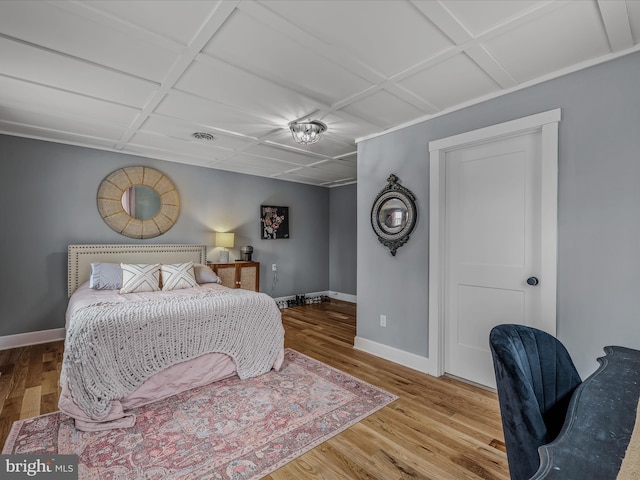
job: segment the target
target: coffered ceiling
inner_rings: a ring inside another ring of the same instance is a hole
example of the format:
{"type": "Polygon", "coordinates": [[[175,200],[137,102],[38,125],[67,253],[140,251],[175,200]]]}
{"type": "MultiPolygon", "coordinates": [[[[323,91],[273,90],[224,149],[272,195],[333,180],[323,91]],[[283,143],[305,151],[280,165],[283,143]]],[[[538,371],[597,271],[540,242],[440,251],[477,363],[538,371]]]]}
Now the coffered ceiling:
{"type": "Polygon", "coordinates": [[[418,119],[423,119],[630,52],[637,51],[640,41],[640,2],[635,0],[519,1],[446,0],[202,1],[0,1],[0,133],[110,150],[194,165],[331,187],[356,181],[356,138],[367,137],[418,119]],[[306,147],[295,144],[286,125],[297,119],[320,119],[329,129],[319,143],[306,147]],[[211,133],[214,141],[195,140],[193,132],[211,133]]]}

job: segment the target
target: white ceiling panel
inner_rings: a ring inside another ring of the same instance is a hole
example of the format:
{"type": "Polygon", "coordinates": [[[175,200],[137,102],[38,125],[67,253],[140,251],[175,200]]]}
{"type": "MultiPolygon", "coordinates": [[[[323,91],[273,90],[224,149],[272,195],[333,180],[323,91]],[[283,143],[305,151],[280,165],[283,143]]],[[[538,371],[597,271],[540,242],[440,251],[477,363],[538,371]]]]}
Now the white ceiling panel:
{"type": "Polygon", "coordinates": [[[71,12],[67,9],[72,6],[82,11],[82,6],[67,2],[49,3],[37,1],[9,1],[0,1],[0,32],[5,35],[69,55],[158,82],[160,81],[176,59],[176,52],[145,38],[133,31],[125,31],[118,23],[107,27],[101,22],[71,12]]]}
{"type": "Polygon", "coordinates": [[[13,107],[0,104],[0,118],[11,118],[11,122],[17,129],[19,125],[36,127],[42,131],[61,131],[63,128],[80,136],[86,137],[85,142],[91,139],[102,139],[107,140],[112,147],[124,133],[125,126],[120,125],[100,123],[94,119],[79,118],[75,120],[68,117],[62,118],[56,115],[55,111],[46,112],[38,111],[31,111],[21,107],[13,107]]]}
{"type": "Polygon", "coordinates": [[[143,131],[138,131],[131,140],[131,143],[142,146],[164,150],[174,153],[183,153],[210,161],[220,159],[229,154],[232,150],[221,148],[212,142],[207,143],[199,141],[195,139],[180,139],[143,131]]]}
{"type": "Polygon", "coordinates": [[[353,182],[357,175],[357,149],[354,138],[367,138],[408,123],[413,123],[599,62],[640,50],[640,1],[608,0],[553,1],[549,0],[309,0],[301,1],[279,0],[150,0],[44,1],[0,0],[0,133],[119,151],[170,161],[330,187],[353,182]],[[329,127],[317,144],[305,146],[294,143],[287,126],[292,120],[321,120],[329,127]],[[193,132],[212,133],[213,142],[194,141],[193,132]]]}
{"type": "Polygon", "coordinates": [[[282,128],[281,125],[267,123],[260,119],[226,106],[205,99],[175,91],[172,91],[160,104],[156,109],[157,113],[199,123],[199,124],[254,137],[267,135],[277,128],[282,128]]]}
{"type": "MultiPolygon", "coordinates": [[[[314,165],[312,168],[317,171],[322,172],[322,176],[330,177],[334,181],[349,178],[356,179],[357,171],[356,165],[351,162],[347,162],[338,160],[332,160],[323,163],[314,165]]],[[[306,171],[310,169],[305,169],[306,171]]]]}
{"type": "Polygon", "coordinates": [[[189,43],[202,25],[204,19],[209,16],[216,6],[216,2],[197,0],[182,0],[178,2],[146,0],[93,0],[88,4],[95,9],[107,13],[124,21],[138,25],[151,32],[161,35],[185,45],[189,43]]]}
{"type": "Polygon", "coordinates": [[[424,112],[388,92],[383,89],[377,92],[352,103],[341,110],[354,115],[369,119],[382,128],[386,129],[408,121],[411,119],[424,115],[424,112]]]}
{"type": "Polygon", "coordinates": [[[300,152],[271,145],[260,144],[251,148],[246,152],[266,158],[281,160],[290,164],[290,168],[297,166],[306,166],[323,160],[325,158],[323,157],[300,152]]]}
{"type": "Polygon", "coordinates": [[[633,39],[633,43],[636,44],[640,42],[640,2],[633,0],[628,0],[626,3],[627,13],[628,11],[629,18],[633,39]]]}
{"type": "Polygon", "coordinates": [[[140,145],[135,143],[129,142],[124,149],[122,149],[123,152],[140,156],[155,158],[173,162],[206,167],[210,165],[211,159],[193,155],[183,152],[171,152],[161,148],[150,147],[147,145],[140,145]]]}
{"type": "Polygon", "coordinates": [[[62,118],[66,116],[72,117],[77,120],[84,118],[90,122],[93,116],[97,117],[100,123],[114,123],[120,125],[127,125],[131,123],[138,113],[137,109],[107,102],[55,89],[0,76],[0,104],[12,105],[18,107],[22,104],[28,105],[30,109],[36,109],[47,112],[54,112],[62,118]]]}
{"type": "Polygon", "coordinates": [[[354,116],[343,111],[337,110],[322,118],[323,122],[328,125],[331,133],[326,137],[335,136],[347,142],[353,147],[352,139],[359,138],[368,135],[369,132],[374,131],[378,128],[374,125],[359,117],[354,116]]]}
{"type": "Polygon", "coordinates": [[[64,55],[55,54],[48,50],[37,49],[23,43],[9,40],[0,37],[0,50],[5,67],[1,74],[8,76],[35,83],[75,92],[121,104],[142,108],[151,98],[159,86],[155,83],[100,67],[90,63],[76,60],[64,55]]]}
{"type": "Polygon", "coordinates": [[[370,1],[365,4],[360,0],[345,0],[333,2],[318,0],[306,0],[302,2],[293,2],[286,0],[273,1],[263,2],[279,14],[317,37],[321,41],[343,48],[355,58],[359,59],[384,76],[388,77],[435,55],[453,44],[408,2],[400,2],[396,0],[386,0],[370,1]]]}
{"type": "Polygon", "coordinates": [[[508,31],[483,43],[487,49],[512,75],[519,82],[523,82],[610,52],[607,36],[602,27],[602,22],[596,2],[576,1],[568,4],[530,22],[508,31]]]}
{"type": "Polygon", "coordinates": [[[301,93],[317,98],[326,103],[333,103],[357,93],[371,86],[371,83],[340,67],[325,57],[306,48],[295,39],[287,36],[241,11],[236,11],[222,27],[203,50],[204,53],[232,65],[238,65],[253,72],[259,72],[261,76],[300,89],[301,93]]]}
{"type": "Polygon", "coordinates": [[[32,125],[16,124],[0,119],[0,133],[22,137],[34,138],[59,143],[84,146],[95,148],[105,148],[110,150],[114,148],[114,140],[101,138],[93,136],[89,137],[75,132],[68,132],[56,129],[45,128],[32,125]]]}
{"type": "Polygon", "coordinates": [[[339,158],[340,161],[352,163],[355,165],[357,164],[357,153],[353,153],[355,154],[344,156],[339,158]]]}
{"type": "Polygon", "coordinates": [[[220,162],[216,162],[216,168],[219,166],[226,165],[225,169],[229,169],[233,165],[240,167],[250,167],[255,170],[258,169],[263,169],[266,174],[282,173],[299,167],[293,164],[270,158],[244,153],[240,153],[231,159],[223,160],[220,162]]]}
{"type": "Polygon", "coordinates": [[[422,71],[398,83],[440,109],[445,109],[475,98],[481,97],[499,90],[499,86],[481,69],[470,59],[464,54],[459,54],[428,69],[422,71]]]}
{"type": "Polygon", "coordinates": [[[208,98],[224,105],[232,105],[246,112],[258,111],[266,118],[279,121],[286,125],[290,118],[294,119],[317,107],[317,103],[293,91],[289,90],[269,81],[228,64],[212,58],[206,60],[201,56],[186,71],[175,87],[180,90],[208,98]]]}
{"type": "Polygon", "coordinates": [[[254,155],[246,153],[247,154],[241,154],[232,158],[234,162],[242,163],[246,165],[250,165],[254,167],[259,167],[266,166],[272,169],[276,172],[284,172],[298,167],[287,162],[282,161],[278,159],[269,158],[264,156],[254,155]]]}
{"type": "Polygon", "coordinates": [[[537,1],[521,0],[516,1],[494,0],[476,1],[478,0],[455,0],[457,1],[445,2],[445,8],[450,11],[459,22],[474,36],[476,36],[510,20],[518,17],[528,11],[539,7],[541,2],[537,1]]]}
{"type": "MultiPolygon", "coordinates": [[[[166,117],[158,115],[151,115],[140,129],[144,131],[159,134],[187,141],[194,141],[193,134],[198,132],[211,134],[215,137],[211,144],[216,147],[231,150],[235,150],[247,145],[253,141],[250,137],[245,137],[228,134],[219,130],[195,123],[173,117],[166,117]]],[[[210,144],[205,139],[198,142],[205,144],[210,144]]]]}
{"type": "Polygon", "coordinates": [[[342,140],[340,137],[329,135],[323,136],[322,140],[315,144],[307,145],[298,145],[293,139],[290,131],[283,128],[281,131],[271,136],[269,141],[284,146],[296,150],[297,154],[303,154],[307,152],[325,157],[335,157],[346,154],[355,150],[353,143],[342,140]]]}

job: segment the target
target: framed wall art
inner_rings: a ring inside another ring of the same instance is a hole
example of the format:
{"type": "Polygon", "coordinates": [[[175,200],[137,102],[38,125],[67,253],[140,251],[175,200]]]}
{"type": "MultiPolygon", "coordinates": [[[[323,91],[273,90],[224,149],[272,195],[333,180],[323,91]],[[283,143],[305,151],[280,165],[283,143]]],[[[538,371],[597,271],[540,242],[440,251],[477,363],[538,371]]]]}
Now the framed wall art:
{"type": "Polygon", "coordinates": [[[289,233],[289,207],[277,206],[269,206],[263,205],[260,207],[261,239],[281,239],[290,238],[289,233]]]}

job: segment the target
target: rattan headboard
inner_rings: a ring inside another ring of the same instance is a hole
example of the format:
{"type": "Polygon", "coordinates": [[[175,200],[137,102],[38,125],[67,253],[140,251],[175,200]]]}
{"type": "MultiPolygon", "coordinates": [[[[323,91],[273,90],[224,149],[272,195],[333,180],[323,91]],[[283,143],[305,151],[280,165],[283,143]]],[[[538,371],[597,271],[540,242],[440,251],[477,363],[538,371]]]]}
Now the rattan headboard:
{"type": "Polygon", "coordinates": [[[206,263],[206,245],[176,244],[172,245],[150,244],[148,245],[69,245],[68,250],[68,296],[70,297],[77,287],[88,280],[90,276],[92,262],[127,263],[159,263],[164,264],[183,263],[191,261],[195,263],[206,263]]]}

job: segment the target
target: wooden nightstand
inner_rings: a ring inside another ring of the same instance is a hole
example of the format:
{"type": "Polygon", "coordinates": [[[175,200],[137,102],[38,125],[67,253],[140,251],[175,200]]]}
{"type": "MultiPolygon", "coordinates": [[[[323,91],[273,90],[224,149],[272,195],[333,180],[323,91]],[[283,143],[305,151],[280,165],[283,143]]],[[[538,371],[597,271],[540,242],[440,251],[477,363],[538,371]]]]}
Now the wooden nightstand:
{"type": "Polygon", "coordinates": [[[252,262],[240,261],[231,263],[212,263],[206,264],[220,277],[223,286],[231,288],[240,288],[255,291],[259,291],[260,262],[252,262]]]}

